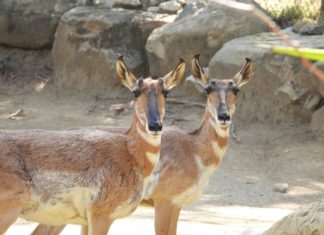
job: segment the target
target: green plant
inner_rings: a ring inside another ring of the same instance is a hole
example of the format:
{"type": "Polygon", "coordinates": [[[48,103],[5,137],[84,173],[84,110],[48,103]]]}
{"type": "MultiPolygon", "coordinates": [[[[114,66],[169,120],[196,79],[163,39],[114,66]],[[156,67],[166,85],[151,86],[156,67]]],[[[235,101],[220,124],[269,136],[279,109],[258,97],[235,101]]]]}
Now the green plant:
{"type": "Polygon", "coordinates": [[[320,49],[304,48],[299,48],[298,51],[294,48],[290,47],[277,46],[273,47],[273,51],[277,53],[284,54],[296,57],[301,57],[301,56],[311,60],[320,61],[324,61],[324,49],[320,49]]]}

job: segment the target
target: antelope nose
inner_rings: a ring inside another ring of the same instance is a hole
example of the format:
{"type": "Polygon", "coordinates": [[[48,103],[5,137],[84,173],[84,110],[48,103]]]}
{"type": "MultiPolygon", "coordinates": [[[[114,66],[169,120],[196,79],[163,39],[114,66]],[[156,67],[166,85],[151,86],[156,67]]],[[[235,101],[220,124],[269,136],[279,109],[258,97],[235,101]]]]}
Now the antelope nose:
{"type": "Polygon", "coordinates": [[[162,123],[160,121],[156,121],[151,123],[150,122],[149,127],[148,125],[150,131],[156,131],[154,132],[161,131],[162,131],[162,123]]]}
{"type": "Polygon", "coordinates": [[[223,121],[230,121],[230,117],[229,113],[225,112],[223,113],[218,114],[218,120],[223,121]]]}

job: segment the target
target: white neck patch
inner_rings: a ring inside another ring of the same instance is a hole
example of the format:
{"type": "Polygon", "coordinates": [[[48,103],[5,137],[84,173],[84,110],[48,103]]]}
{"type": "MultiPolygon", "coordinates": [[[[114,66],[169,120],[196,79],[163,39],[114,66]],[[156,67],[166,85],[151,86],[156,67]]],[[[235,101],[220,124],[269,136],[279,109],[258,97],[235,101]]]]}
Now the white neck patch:
{"type": "Polygon", "coordinates": [[[160,146],[161,142],[161,133],[157,135],[154,136],[149,134],[148,133],[141,130],[138,126],[137,124],[137,130],[141,138],[145,141],[152,146],[156,146],[154,147],[160,146]]]}
{"type": "Polygon", "coordinates": [[[211,141],[212,147],[214,154],[218,156],[220,160],[221,161],[226,152],[227,148],[227,145],[223,146],[225,147],[220,147],[217,141],[211,141]]]}
{"type": "Polygon", "coordinates": [[[218,136],[222,137],[223,138],[227,138],[229,135],[229,125],[225,130],[218,125],[212,120],[210,120],[210,122],[218,136]]]}
{"type": "Polygon", "coordinates": [[[149,162],[153,164],[155,167],[158,162],[160,156],[160,152],[156,153],[146,152],[145,154],[149,162]]]}

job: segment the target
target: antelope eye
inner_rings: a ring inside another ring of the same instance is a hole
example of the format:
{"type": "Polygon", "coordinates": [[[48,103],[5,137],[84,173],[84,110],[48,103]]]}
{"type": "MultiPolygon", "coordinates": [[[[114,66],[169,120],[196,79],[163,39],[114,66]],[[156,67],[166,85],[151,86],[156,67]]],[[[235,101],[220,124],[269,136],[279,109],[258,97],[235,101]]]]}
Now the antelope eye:
{"type": "Polygon", "coordinates": [[[163,96],[166,98],[169,93],[169,90],[165,89],[163,89],[162,92],[163,96]]]}
{"type": "Polygon", "coordinates": [[[216,81],[211,81],[211,85],[216,86],[216,81]]]}
{"type": "Polygon", "coordinates": [[[136,98],[140,96],[141,92],[139,89],[135,89],[134,91],[133,89],[133,93],[135,97],[136,98]]]}
{"type": "Polygon", "coordinates": [[[240,88],[234,87],[233,86],[232,90],[235,96],[236,95],[237,95],[240,90],[238,89],[240,88]]]}
{"type": "Polygon", "coordinates": [[[207,94],[207,95],[211,93],[213,89],[212,88],[211,86],[207,86],[205,89],[205,90],[207,94]]]}
{"type": "Polygon", "coordinates": [[[231,81],[229,83],[230,88],[231,87],[235,84],[231,81]]]}

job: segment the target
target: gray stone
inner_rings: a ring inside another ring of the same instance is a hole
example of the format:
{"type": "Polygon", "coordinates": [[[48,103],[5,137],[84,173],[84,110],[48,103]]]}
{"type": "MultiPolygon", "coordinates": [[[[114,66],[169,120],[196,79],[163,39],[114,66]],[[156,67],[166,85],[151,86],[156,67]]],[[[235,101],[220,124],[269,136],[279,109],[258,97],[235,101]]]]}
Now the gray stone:
{"type": "Polygon", "coordinates": [[[177,1],[182,7],[186,4],[186,0],[177,0],[177,1]]]}
{"type": "Polygon", "coordinates": [[[0,0],[0,44],[9,45],[7,46],[31,49],[37,49],[45,47],[51,47],[54,39],[54,34],[60,18],[65,12],[77,6],[90,4],[90,1],[86,0],[72,0],[68,1],[56,0],[47,1],[41,0],[0,0]]]}
{"type": "Polygon", "coordinates": [[[295,235],[299,234],[308,235],[319,235],[324,234],[324,200],[311,204],[308,208],[300,209],[286,216],[274,224],[270,229],[263,233],[263,235],[295,235]]]}
{"type": "Polygon", "coordinates": [[[161,3],[165,1],[163,0],[149,0],[149,5],[152,6],[157,6],[161,3]]]}
{"type": "Polygon", "coordinates": [[[300,29],[298,33],[304,35],[321,35],[322,33],[318,24],[316,23],[309,23],[304,25],[300,28],[300,29]]]}
{"type": "Polygon", "coordinates": [[[318,87],[318,92],[320,93],[323,98],[324,96],[324,82],[322,82],[318,80],[318,84],[317,89],[318,87]]]}
{"type": "MultiPolygon", "coordinates": [[[[318,79],[316,79],[315,81],[314,79],[314,84],[316,88],[316,89],[321,96],[324,97],[324,82],[323,82],[318,79]]],[[[320,70],[320,71],[324,72],[324,61],[318,61],[316,62],[315,62],[313,66],[320,70]]]]}
{"type": "Polygon", "coordinates": [[[312,116],[311,123],[311,127],[313,131],[319,138],[320,139],[324,141],[324,106],[322,106],[322,107],[315,111],[312,116]]]}
{"type": "Polygon", "coordinates": [[[58,87],[66,87],[81,91],[87,91],[91,93],[113,96],[117,95],[124,96],[120,91],[120,84],[116,81],[114,68],[116,59],[122,54],[125,61],[129,67],[138,77],[148,73],[144,47],[147,38],[153,29],[166,23],[166,15],[131,10],[117,9],[112,9],[93,7],[77,7],[63,15],[59,24],[53,49],[54,78],[58,87]]]}
{"type": "Polygon", "coordinates": [[[232,39],[240,36],[254,34],[258,32],[262,32],[266,30],[266,26],[257,19],[251,14],[246,12],[238,11],[220,6],[220,5],[210,3],[205,9],[190,17],[185,17],[175,22],[164,26],[153,31],[148,40],[146,45],[146,49],[149,61],[151,73],[164,73],[171,70],[180,57],[185,59],[189,64],[194,54],[201,53],[201,63],[205,66],[211,57],[222,47],[224,43],[232,39]]]}
{"type": "MultiPolygon", "coordinates": [[[[237,105],[240,109],[237,119],[241,121],[255,120],[259,121],[280,123],[289,122],[309,122],[313,113],[306,109],[303,105],[308,97],[317,95],[318,84],[319,80],[303,68],[298,58],[277,54],[272,52],[271,47],[275,45],[284,45],[286,44],[273,33],[260,33],[260,34],[248,36],[232,40],[226,43],[215,55],[209,63],[209,73],[211,78],[231,78],[245,63],[244,58],[248,57],[252,59],[254,66],[254,73],[251,81],[241,91],[238,97],[237,105]]],[[[316,47],[320,48],[324,48],[324,36],[303,36],[293,33],[289,33],[291,38],[299,41],[302,47],[308,47],[312,48],[316,47]]]]}
{"type": "Polygon", "coordinates": [[[294,85],[293,81],[287,81],[284,85],[280,86],[277,90],[277,94],[279,92],[286,94],[291,101],[294,102],[301,99],[306,92],[306,90],[304,89],[297,89],[299,88],[295,86],[297,85],[294,85]]]}
{"type": "Polygon", "coordinates": [[[204,2],[195,2],[187,4],[183,7],[183,9],[177,17],[176,20],[179,20],[187,16],[191,16],[197,12],[200,11],[206,7],[208,5],[204,2]]]}
{"type": "Polygon", "coordinates": [[[181,4],[174,0],[170,0],[172,1],[163,2],[159,4],[159,10],[161,13],[176,14],[181,8],[181,4]]]}
{"type": "Polygon", "coordinates": [[[149,12],[158,12],[159,11],[159,7],[151,6],[153,7],[150,7],[146,10],[149,12]]]}
{"type": "Polygon", "coordinates": [[[121,7],[127,9],[136,9],[140,8],[142,4],[141,3],[139,0],[115,0],[113,6],[116,7],[121,7]]]}
{"type": "Polygon", "coordinates": [[[276,192],[285,193],[287,193],[289,186],[287,183],[276,183],[274,186],[273,190],[276,192]]]}
{"type": "Polygon", "coordinates": [[[316,106],[317,108],[319,104],[321,100],[321,99],[320,95],[319,95],[315,93],[316,94],[309,94],[304,102],[303,107],[304,105],[304,108],[310,111],[312,111],[316,109],[316,106]]]}

